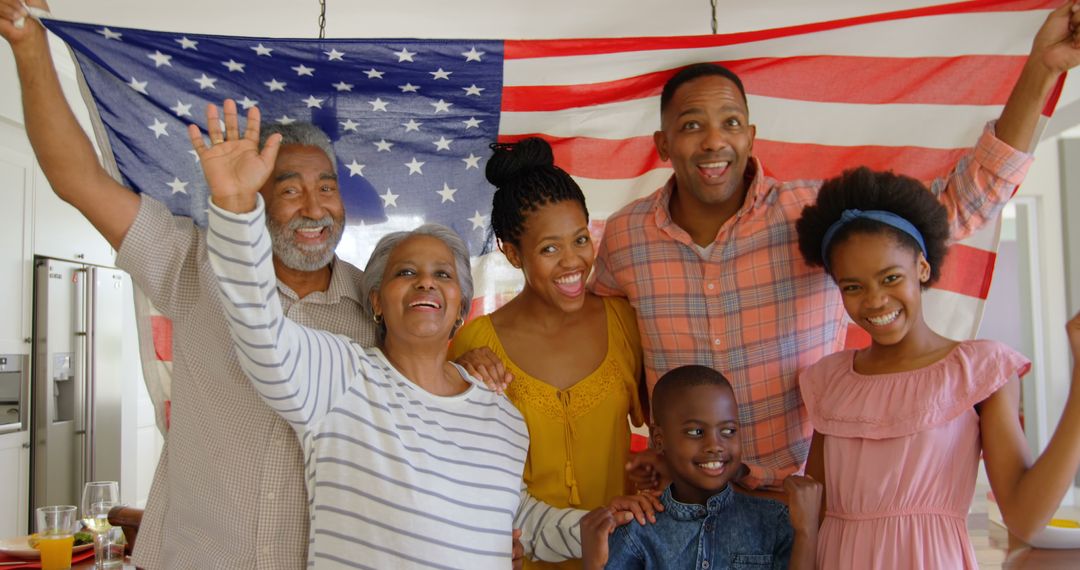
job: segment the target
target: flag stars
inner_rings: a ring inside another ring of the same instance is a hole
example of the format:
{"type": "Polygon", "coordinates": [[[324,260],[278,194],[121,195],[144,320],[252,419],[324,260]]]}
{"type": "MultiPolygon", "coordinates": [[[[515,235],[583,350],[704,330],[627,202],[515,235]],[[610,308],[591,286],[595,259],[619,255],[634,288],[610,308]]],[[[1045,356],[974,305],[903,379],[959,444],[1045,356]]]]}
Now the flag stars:
{"type": "Polygon", "coordinates": [[[399,63],[407,61],[410,62],[414,62],[413,56],[418,54],[415,52],[409,52],[407,48],[403,48],[398,52],[393,52],[398,58],[399,63]]]}
{"type": "Polygon", "coordinates": [[[192,155],[194,159],[196,164],[200,163],[200,159],[196,150],[188,150],[187,152],[192,155]]]}
{"type": "Polygon", "coordinates": [[[485,88],[479,87],[473,84],[468,87],[461,88],[465,91],[465,96],[480,96],[481,92],[485,90],[485,88]]]}
{"type": "Polygon", "coordinates": [[[479,162],[481,157],[477,156],[470,152],[470,155],[462,160],[466,165],[466,170],[471,168],[475,168],[479,169],[479,162]]]}
{"type": "Polygon", "coordinates": [[[182,49],[185,50],[191,49],[192,50],[198,51],[197,46],[199,42],[188,39],[186,36],[173,40],[180,44],[182,49]]]}
{"type": "Polygon", "coordinates": [[[149,82],[145,81],[138,81],[133,76],[130,81],[127,85],[136,91],[145,95],[148,95],[146,88],[149,82]]]}
{"type": "Polygon", "coordinates": [[[188,194],[186,187],[189,183],[181,181],[178,177],[174,177],[173,181],[166,184],[171,188],[171,195],[179,193],[188,194]]]}
{"type": "Polygon", "coordinates": [[[228,71],[233,72],[237,72],[244,73],[245,64],[237,62],[233,59],[226,62],[222,62],[222,66],[223,65],[227,67],[228,71]]]}
{"type": "Polygon", "coordinates": [[[372,106],[372,111],[381,111],[386,112],[388,103],[384,101],[377,97],[375,100],[369,102],[372,106]]]}
{"type": "Polygon", "coordinates": [[[322,103],[326,98],[317,98],[313,95],[309,95],[309,97],[303,100],[307,107],[308,108],[322,108],[322,103]]]}
{"type": "Polygon", "coordinates": [[[297,121],[287,115],[284,115],[276,120],[277,123],[283,125],[288,125],[297,121]]]}
{"type": "Polygon", "coordinates": [[[257,45],[249,48],[256,52],[257,56],[261,56],[272,57],[271,53],[274,49],[266,47],[261,43],[257,45]]]}
{"type": "Polygon", "coordinates": [[[344,131],[358,132],[359,123],[356,122],[348,118],[345,122],[338,122],[342,127],[344,131]]]}
{"type": "Polygon", "coordinates": [[[409,175],[415,174],[419,174],[423,175],[422,166],[427,163],[418,161],[414,156],[410,162],[405,164],[409,169],[409,175]]]}
{"type": "Polygon", "coordinates": [[[333,48],[327,52],[323,52],[327,57],[329,61],[343,61],[344,52],[341,52],[333,48]]]}
{"type": "Polygon", "coordinates": [[[440,203],[451,202],[455,202],[454,195],[457,191],[457,189],[449,187],[447,183],[444,182],[443,189],[435,192],[442,198],[440,203]]]}
{"type": "Polygon", "coordinates": [[[440,99],[439,101],[430,103],[434,108],[434,113],[444,112],[448,112],[452,104],[440,99]]]}
{"type": "Polygon", "coordinates": [[[96,30],[99,34],[103,35],[107,40],[112,40],[121,41],[122,34],[118,32],[113,31],[107,27],[103,27],[102,29],[96,30]]]}
{"type": "Polygon", "coordinates": [[[246,96],[242,100],[238,101],[238,102],[245,111],[257,105],[258,101],[250,99],[250,98],[246,96]]]}
{"type": "Polygon", "coordinates": [[[481,62],[481,58],[485,53],[476,50],[475,45],[467,52],[462,52],[461,55],[465,57],[466,62],[472,61],[481,62]]]}
{"type": "Polygon", "coordinates": [[[155,118],[153,124],[146,127],[154,132],[155,139],[159,138],[162,136],[168,136],[167,128],[167,124],[155,118]]]}
{"type": "Polygon", "coordinates": [[[313,77],[313,75],[315,70],[302,64],[290,68],[295,71],[298,76],[306,76],[313,77]]]}
{"type": "Polygon", "coordinates": [[[410,83],[405,84],[398,87],[404,93],[413,93],[417,92],[421,87],[413,85],[410,83]]]}
{"type": "Polygon", "coordinates": [[[444,71],[441,67],[434,72],[429,72],[433,77],[434,80],[444,79],[449,81],[449,76],[453,73],[449,71],[444,71]]]}
{"type": "Polygon", "coordinates": [[[485,230],[487,223],[487,216],[482,215],[478,210],[476,210],[474,216],[468,219],[473,225],[472,230],[485,230]]]}
{"type": "Polygon", "coordinates": [[[339,82],[332,85],[338,92],[351,92],[354,85],[346,83],[342,81],[339,82]]]}
{"type": "Polygon", "coordinates": [[[279,91],[284,91],[287,83],[278,81],[272,78],[270,82],[262,82],[269,88],[270,92],[279,91]]]}
{"type": "Polygon", "coordinates": [[[147,54],[148,58],[154,61],[155,65],[155,68],[159,68],[163,66],[171,66],[171,62],[172,56],[164,54],[157,49],[153,54],[147,54]]]}
{"type": "Polygon", "coordinates": [[[216,88],[215,84],[217,79],[209,77],[204,73],[199,77],[193,80],[198,83],[200,87],[200,90],[212,89],[216,88]]]}
{"type": "Polygon", "coordinates": [[[363,170],[366,165],[360,164],[354,159],[350,164],[346,165],[350,173],[350,177],[355,176],[363,176],[363,170]]]}
{"type": "Polygon", "coordinates": [[[418,122],[411,118],[407,123],[401,123],[406,128],[405,132],[415,131],[419,132],[419,128],[423,123],[418,122]]]}
{"type": "Polygon", "coordinates": [[[446,139],[445,136],[441,136],[439,140],[431,142],[436,146],[436,151],[450,150],[450,143],[454,141],[451,139],[446,139]]]}
{"type": "Polygon", "coordinates": [[[466,130],[473,128],[479,128],[479,125],[484,121],[479,120],[474,117],[470,117],[468,120],[462,121],[465,125],[466,130]]]}
{"type": "Polygon", "coordinates": [[[179,100],[178,100],[175,106],[169,108],[179,117],[191,117],[192,115],[190,111],[192,104],[185,104],[179,100]]]}
{"type": "Polygon", "coordinates": [[[362,72],[365,73],[368,79],[382,79],[385,73],[374,68],[362,72]]]}
{"type": "Polygon", "coordinates": [[[384,203],[384,207],[397,207],[396,201],[399,195],[393,194],[390,188],[387,188],[386,193],[380,196],[384,203]]]}
{"type": "Polygon", "coordinates": [[[376,147],[378,152],[384,152],[382,151],[390,152],[392,147],[394,143],[389,142],[384,139],[380,139],[382,140],[373,143],[376,147]]]}

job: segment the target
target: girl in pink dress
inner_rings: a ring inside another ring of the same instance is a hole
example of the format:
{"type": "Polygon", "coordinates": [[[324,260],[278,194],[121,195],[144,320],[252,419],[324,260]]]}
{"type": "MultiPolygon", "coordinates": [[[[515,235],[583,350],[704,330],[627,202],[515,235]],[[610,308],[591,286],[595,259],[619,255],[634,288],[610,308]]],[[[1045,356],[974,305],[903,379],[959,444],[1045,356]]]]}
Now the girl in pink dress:
{"type": "MultiPolygon", "coordinates": [[[[1031,365],[1021,354],[998,342],[979,340],[957,342],[938,335],[926,325],[922,312],[922,291],[936,281],[948,247],[949,223],[958,223],[920,182],[906,177],[859,168],[827,182],[797,223],[801,251],[808,264],[823,266],[838,285],[849,317],[871,335],[870,348],[833,353],[800,374],[801,394],[816,431],[806,472],[824,481],[826,514],[819,532],[817,563],[821,569],[977,569],[965,521],[973,497],[980,453],[984,459],[992,489],[1010,532],[1027,539],[1047,524],[1080,466],[1080,371],[1074,367],[1069,396],[1060,424],[1043,455],[1033,462],[1019,420],[1020,377],[1031,365]]],[[[1068,323],[1074,360],[1080,352],[1080,318],[1068,323]]]]}

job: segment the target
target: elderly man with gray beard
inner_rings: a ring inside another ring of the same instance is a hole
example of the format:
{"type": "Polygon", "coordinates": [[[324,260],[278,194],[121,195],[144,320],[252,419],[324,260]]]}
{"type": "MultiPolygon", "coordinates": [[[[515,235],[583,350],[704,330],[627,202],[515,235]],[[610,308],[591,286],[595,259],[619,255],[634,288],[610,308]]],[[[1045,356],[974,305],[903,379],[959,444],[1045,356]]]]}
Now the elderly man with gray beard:
{"type": "MultiPolygon", "coordinates": [[[[174,321],[174,347],[171,422],[135,547],[135,563],[142,568],[296,569],[306,566],[309,520],[300,446],[291,428],[259,398],[237,363],[218,292],[218,285],[207,258],[205,231],[186,218],[173,216],[162,203],[124,187],[106,173],[65,100],[53,66],[45,31],[37,22],[28,19],[23,28],[14,27],[11,15],[22,12],[18,0],[0,0],[0,34],[11,44],[19,75],[26,129],[42,169],[57,195],[78,209],[118,252],[117,265],[125,270],[160,311],[174,321]]],[[[266,136],[279,131],[284,137],[272,176],[262,188],[271,230],[278,290],[286,315],[299,323],[348,336],[365,346],[375,343],[374,326],[361,307],[360,270],[334,257],[334,250],[343,232],[344,210],[338,188],[334,154],[328,138],[313,125],[295,125],[267,128],[266,136]]],[[[27,3],[48,9],[41,0],[27,3]]]]}

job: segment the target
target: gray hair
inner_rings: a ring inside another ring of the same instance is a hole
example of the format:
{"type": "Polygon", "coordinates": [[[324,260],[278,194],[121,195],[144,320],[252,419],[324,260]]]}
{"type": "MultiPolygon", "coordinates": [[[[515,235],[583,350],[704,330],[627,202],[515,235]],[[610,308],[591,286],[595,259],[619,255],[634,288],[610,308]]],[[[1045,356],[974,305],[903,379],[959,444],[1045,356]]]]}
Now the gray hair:
{"type": "Polygon", "coordinates": [[[260,130],[259,149],[263,147],[270,136],[279,132],[282,136],[281,145],[287,145],[291,144],[317,147],[325,153],[336,171],[336,154],[329,138],[325,132],[314,124],[307,122],[298,122],[286,125],[274,123],[263,125],[260,130]]]}
{"type": "MultiPolygon", "coordinates": [[[[468,314],[471,304],[474,286],[472,276],[469,250],[464,241],[450,228],[440,224],[428,223],[410,231],[393,232],[384,236],[376,245],[365,268],[360,284],[364,307],[370,315],[375,315],[370,294],[381,287],[384,273],[392,251],[402,242],[411,237],[420,235],[433,237],[444,243],[452,252],[455,262],[455,269],[462,297],[462,302],[460,319],[464,319],[468,314]]],[[[385,335],[385,327],[380,325],[378,332],[381,340],[385,335]]]]}

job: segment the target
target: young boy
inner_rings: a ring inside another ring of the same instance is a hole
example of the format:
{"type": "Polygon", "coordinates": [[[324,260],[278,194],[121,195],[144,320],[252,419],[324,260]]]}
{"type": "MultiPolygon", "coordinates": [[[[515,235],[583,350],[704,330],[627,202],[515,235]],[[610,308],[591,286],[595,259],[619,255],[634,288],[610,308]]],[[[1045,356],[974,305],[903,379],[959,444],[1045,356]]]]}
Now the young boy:
{"type": "Polygon", "coordinates": [[[793,476],[785,482],[790,504],[735,493],[730,483],[741,467],[738,409],[732,388],[725,376],[708,367],[693,365],[673,369],[660,378],[653,391],[653,440],[673,481],[660,497],[665,511],[656,514],[656,524],[616,526],[613,511],[598,508],[581,521],[585,570],[609,568],[622,570],[636,568],[678,569],[773,568],[813,569],[822,486],[809,478],[793,476]]]}

